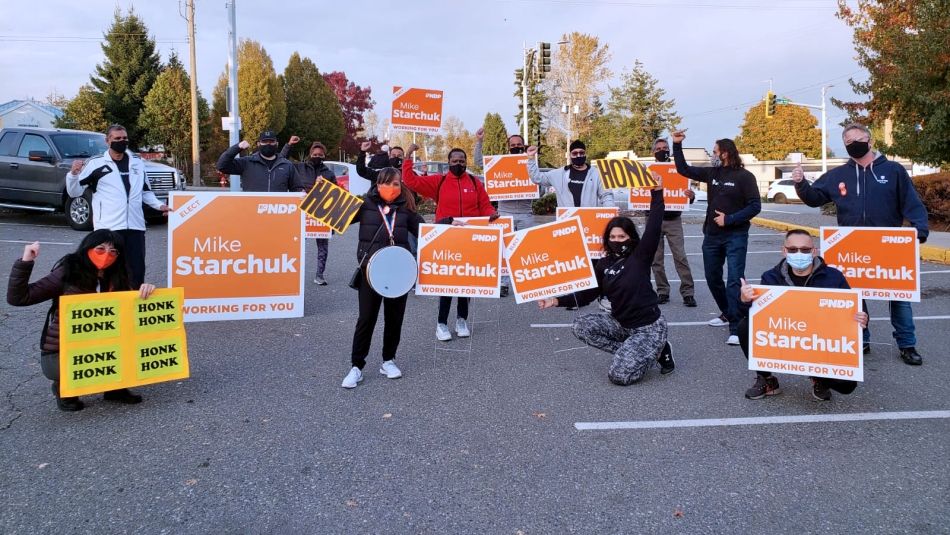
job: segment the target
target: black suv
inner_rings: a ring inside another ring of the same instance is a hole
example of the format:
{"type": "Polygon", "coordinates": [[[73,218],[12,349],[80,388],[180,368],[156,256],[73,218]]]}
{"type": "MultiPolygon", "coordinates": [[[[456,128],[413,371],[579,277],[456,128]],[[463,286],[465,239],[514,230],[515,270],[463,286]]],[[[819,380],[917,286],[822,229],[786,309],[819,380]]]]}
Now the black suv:
{"type": "MultiPolygon", "coordinates": [[[[75,159],[86,159],[100,155],[106,151],[105,136],[101,133],[63,129],[17,128],[0,129],[0,207],[50,212],[60,211],[65,213],[71,227],[77,230],[92,230],[92,219],[91,191],[87,190],[83,196],[73,199],[65,191],[65,177],[75,159]]],[[[153,162],[145,161],[146,173],[151,189],[162,202],[167,204],[168,190],[183,189],[183,181],[176,168],[153,162]]],[[[144,205],[147,220],[161,220],[161,213],[144,205]]]]}

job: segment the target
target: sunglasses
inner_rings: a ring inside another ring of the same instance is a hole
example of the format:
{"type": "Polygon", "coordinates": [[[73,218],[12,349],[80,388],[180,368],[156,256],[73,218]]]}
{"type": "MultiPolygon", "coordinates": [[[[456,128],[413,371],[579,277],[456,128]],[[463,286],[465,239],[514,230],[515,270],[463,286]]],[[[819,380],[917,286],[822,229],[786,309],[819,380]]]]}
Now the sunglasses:
{"type": "Polygon", "coordinates": [[[120,254],[116,249],[104,247],[106,246],[95,246],[94,250],[98,253],[102,254],[106,254],[111,257],[115,258],[120,254]]]}
{"type": "Polygon", "coordinates": [[[787,252],[792,253],[811,253],[814,248],[812,247],[784,247],[787,252]]]}

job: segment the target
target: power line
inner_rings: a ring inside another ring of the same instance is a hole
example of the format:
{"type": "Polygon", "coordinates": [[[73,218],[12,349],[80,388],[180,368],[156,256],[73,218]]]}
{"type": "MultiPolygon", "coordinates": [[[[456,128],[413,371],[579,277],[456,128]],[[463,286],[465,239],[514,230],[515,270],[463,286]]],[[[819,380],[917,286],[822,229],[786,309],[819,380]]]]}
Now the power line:
{"type": "Polygon", "coordinates": [[[750,4],[687,3],[680,3],[676,4],[662,3],[613,0],[591,1],[567,0],[496,0],[497,2],[510,3],[534,3],[541,2],[548,4],[577,5],[587,7],[597,7],[602,6],[674,9],[678,8],[693,9],[719,9],[742,10],[754,10],[758,11],[767,10],[803,11],[827,11],[829,7],[826,1],[812,5],[791,5],[786,2],[774,2],[750,4]]]}

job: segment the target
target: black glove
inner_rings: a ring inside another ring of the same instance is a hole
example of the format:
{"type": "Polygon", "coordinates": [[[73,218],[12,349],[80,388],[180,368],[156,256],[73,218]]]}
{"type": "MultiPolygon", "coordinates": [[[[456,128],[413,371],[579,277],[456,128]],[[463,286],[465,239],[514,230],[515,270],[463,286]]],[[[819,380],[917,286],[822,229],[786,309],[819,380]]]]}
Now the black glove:
{"type": "Polygon", "coordinates": [[[922,244],[926,243],[928,237],[921,235],[918,236],[919,242],[921,244],[922,244]]]}

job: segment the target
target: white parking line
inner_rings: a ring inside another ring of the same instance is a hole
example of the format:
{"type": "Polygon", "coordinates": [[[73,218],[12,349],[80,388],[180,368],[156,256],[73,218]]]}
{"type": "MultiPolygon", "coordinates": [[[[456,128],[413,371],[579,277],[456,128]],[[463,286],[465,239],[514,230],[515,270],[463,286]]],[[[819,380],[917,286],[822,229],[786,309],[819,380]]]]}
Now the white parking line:
{"type": "MultiPolygon", "coordinates": [[[[569,328],[573,327],[573,323],[542,323],[538,324],[531,324],[530,328],[569,328]]],[[[915,316],[913,321],[942,320],[950,320],[950,315],[939,315],[935,316],[915,316]]],[[[695,321],[691,322],[667,322],[667,326],[691,326],[708,325],[707,321],[695,321]]],[[[890,317],[874,317],[869,319],[872,321],[890,321],[890,317]]]]}
{"type": "MultiPolygon", "coordinates": [[[[75,243],[59,242],[50,242],[40,241],[39,244],[44,245],[51,245],[72,246],[76,245],[75,243]]],[[[0,242],[5,243],[14,243],[27,244],[34,243],[35,240],[0,240],[0,242]]]]}
{"type": "Polygon", "coordinates": [[[710,427],[804,423],[848,422],[893,420],[936,419],[945,419],[950,418],[950,410],[937,410],[933,411],[916,411],[896,412],[824,414],[795,415],[760,417],[697,419],[675,420],[596,422],[577,422],[573,426],[580,431],[654,429],[694,427],[710,427]]]}

